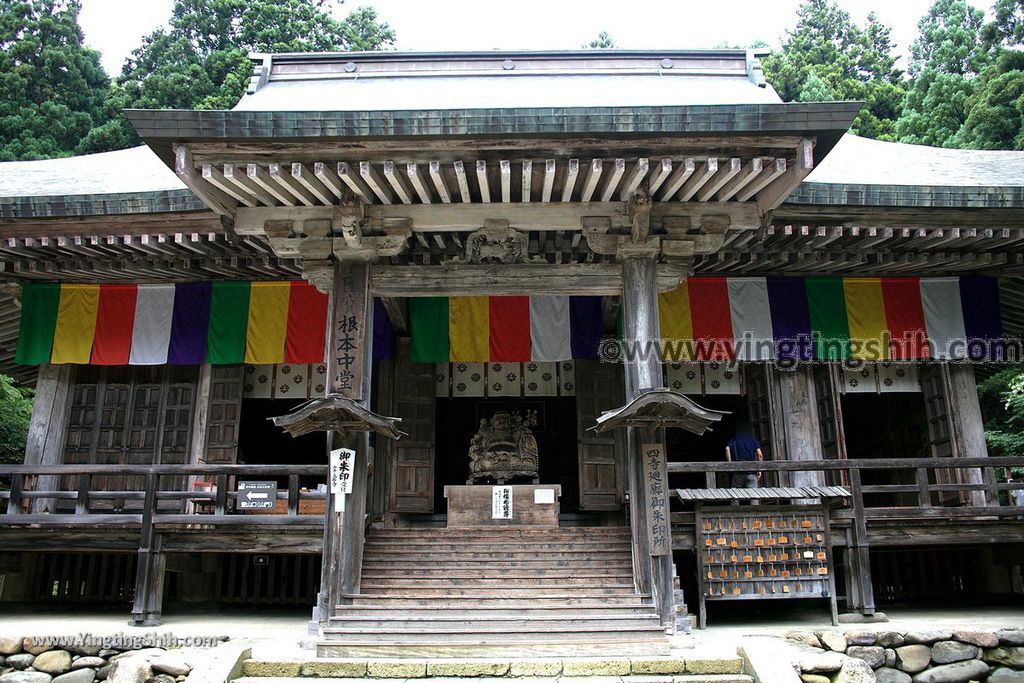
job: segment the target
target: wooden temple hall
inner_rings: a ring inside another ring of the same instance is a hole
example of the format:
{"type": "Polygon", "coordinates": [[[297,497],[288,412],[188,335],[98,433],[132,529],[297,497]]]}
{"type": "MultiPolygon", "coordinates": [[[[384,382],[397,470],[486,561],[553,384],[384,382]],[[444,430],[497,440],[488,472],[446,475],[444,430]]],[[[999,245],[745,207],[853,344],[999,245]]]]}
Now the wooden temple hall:
{"type": "Polygon", "coordinates": [[[0,164],[0,369],[36,389],[25,464],[0,466],[0,603],[120,606],[137,626],[159,623],[162,612],[225,606],[307,605],[322,655],[426,648],[665,652],[668,632],[723,616],[730,601],[801,600],[823,618],[923,600],[1021,599],[1024,509],[1005,473],[1015,460],[987,456],[976,381],[1019,357],[1024,317],[1024,153],[939,150],[847,136],[857,102],[781,103],[751,51],[257,54],[249,91],[231,111],[127,111],[145,147],[68,159],[0,164]],[[765,461],[725,461],[729,439],[750,427],[765,461]]]}

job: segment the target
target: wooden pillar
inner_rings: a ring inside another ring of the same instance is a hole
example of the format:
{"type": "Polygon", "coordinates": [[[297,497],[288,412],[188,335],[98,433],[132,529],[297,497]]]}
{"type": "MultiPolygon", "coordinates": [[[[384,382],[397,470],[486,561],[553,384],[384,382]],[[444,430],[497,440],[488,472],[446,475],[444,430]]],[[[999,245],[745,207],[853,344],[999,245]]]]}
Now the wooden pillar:
{"type": "MultiPolygon", "coordinates": [[[[331,283],[328,360],[327,364],[329,392],[357,401],[369,409],[371,383],[373,306],[370,291],[370,263],[336,262],[331,283]]],[[[356,451],[352,490],[346,497],[344,512],[335,511],[333,498],[329,497],[325,509],[321,585],[310,628],[322,628],[327,625],[336,605],[348,594],[358,592],[365,527],[369,447],[368,432],[344,435],[333,433],[328,440],[328,450],[345,447],[356,451]]]]}
{"type": "MultiPolygon", "coordinates": [[[[943,363],[942,368],[942,378],[949,408],[949,422],[950,434],[954,441],[954,454],[963,457],[987,457],[988,453],[984,433],[983,424],[977,387],[973,365],[965,363],[943,363]]],[[[979,507],[998,504],[998,498],[994,488],[995,480],[992,468],[963,468],[962,473],[963,482],[971,484],[989,484],[988,490],[969,491],[970,505],[979,507]]]]}
{"type": "MultiPolygon", "coordinates": [[[[820,461],[824,459],[820,434],[815,385],[811,365],[800,364],[791,370],[774,370],[772,374],[778,399],[775,403],[779,408],[781,413],[777,422],[782,428],[783,457],[788,460],[809,462],[820,461]]],[[[796,487],[825,486],[825,477],[822,471],[790,472],[790,485],[796,487]]]]}
{"type": "MultiPolygon", "coordinates": [[[[664,386],[660,358],[656,350],[660,335],[658,313],[656,266],[654,258],[626,258],[623,262],[623,330],[626,347],[624,359],[627,403],[644,392],[664,386]]],[[[651,557],[646,535],[650,507],[647,493],[644,487],[642,449],[643,440],[658,439],[631,427],[627,435],[629,467],[630,512],[635,562],[639,571],[639,584],[648,583],[664,627],[675,628],[674,567],[672,553],[651,557]]],[[[671,549],[671,528],[669,524],[668,544],[671,549]]]]}
{"type": "MultiPolygon", "coordinates": [[[[39,366],[28,433],[24,463],[38,465],[62,465],[71,389],[72,365],[46,365],[39,366]]],[[[35,499],[31,506],[34,513],[49,513],[55,511],[55,499],[35,499]]],[[[54,475],[44,475],[39,477],[34,487],[37,490],[51,490],[56,488],[60,478],[54,475]]]]}
{"type": "Polygon", "coordinates": [[[162,605],[166,559],[161,547],[162,537],[154,532],[153,519],[157,504],[156,493],[159,487],[159,475],[149,473],[146,477],[146,486],[137,560],[135,590],[131,625],[146,627],[161,625],[162,605]]]}

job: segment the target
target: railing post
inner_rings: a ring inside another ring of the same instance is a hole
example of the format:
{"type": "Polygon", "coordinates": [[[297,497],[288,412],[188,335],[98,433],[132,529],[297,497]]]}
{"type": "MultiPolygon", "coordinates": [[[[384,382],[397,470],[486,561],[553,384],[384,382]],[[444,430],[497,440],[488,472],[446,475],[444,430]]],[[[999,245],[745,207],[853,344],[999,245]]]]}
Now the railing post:
{"type": "Polygon", "coordinates": [[[1000,504],[997,477],[996,479],[994,468],[990,466],[986,466],[982,468],[982,477],[985,488],[984,492],[987,506],[994,506],[998,507],[1000,504]]]}
{"type": "Polygon", "coordinates": [[[916,481],[918,488],[918,501],[919,507],[924,508],[932,507],[932,503],[928,468],[924,467],[920,467],[916,469],[916,481]]]}
{"type": "Polygon", "coordinates": [[[10,497],[8,501],[7,515],[18,515],[22,514],[21,506],[22,506],[23,495],[24,475],[16,473],[12,475],[12,479],[10,491],[10,497]]]}
{"type": "Polygon", "coordinates": [[[85,515],[89,513],[89,492],[91,480],[91,475],[87,473],[78,474],[78,482],[76,502],[76,515],[85,515]]]}
{"type": "Polygon", "coordinates": [[[705,472],[705,484],[706,488],[711,489],[717,488],[717,472],[710,470],[705,472]]]}
{"type": "Polygon", "coordinates": [[[853,561],[851,567],[856,573],[860,591],[861,601],[860,610],[865,615],[873,615],[875,610],[870,561],[869,545],[866,522],[860,468],[850,467],[850,473],[853,519],[853,547],[850,556],[853,561]]]}
{"type": "Polygon", "coordinates": [[[131,625],[148,627],[161,625],[161,619],[165,558],[161,550],[161,538],[154,533],[154,516],[156,511],[159,476],[151,472],[146,475],[146,485],[137,561],[135,591],[131,625]]]}
{"type": "Polygon", "coordinates": [[[215,514],[221,516],[226,514],[227,500],[227,483],[228,479],[227,475],[221,474],[216,476],[215,483],[216,489],[215,510],[215,514]]]}
{"type": "Polygon", "coordinates": [[[297,516],[299,513],[299,480],[298,475],[291,474],[293,475],[289,475],[288,486],[288,505],[287,507],[289,516],[297,516]]]}

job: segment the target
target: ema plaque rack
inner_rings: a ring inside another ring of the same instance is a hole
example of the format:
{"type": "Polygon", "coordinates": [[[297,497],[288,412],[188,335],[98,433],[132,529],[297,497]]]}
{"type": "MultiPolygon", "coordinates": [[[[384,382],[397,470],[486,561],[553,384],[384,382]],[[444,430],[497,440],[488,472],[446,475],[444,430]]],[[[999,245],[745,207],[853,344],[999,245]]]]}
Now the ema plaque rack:
{"type": "Polygon", "coordinates": [[[838,623],[833,563],[827,511],[823,505],[726,507],[697,505],[696,512],[698,582],[700,595],[699,628],[706,628],[706,601],[792,599],[829,600],[833,626],[838,623]]]}

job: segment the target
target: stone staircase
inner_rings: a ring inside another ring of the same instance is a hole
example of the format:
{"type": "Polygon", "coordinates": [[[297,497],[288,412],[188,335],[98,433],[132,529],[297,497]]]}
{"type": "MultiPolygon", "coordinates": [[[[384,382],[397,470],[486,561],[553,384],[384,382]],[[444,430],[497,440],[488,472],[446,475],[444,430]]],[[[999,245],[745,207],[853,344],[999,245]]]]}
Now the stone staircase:
{"type": "Polygon", "coordinates": [[[556,528],[484,527],[476,528],[374,529],[369,532],[364,552],[360,593],[343,596],[346,603],[338,606],[316,649],[319,657],[385,656],[391,657],[482,656],[556,653],[560,655],[667,655],[669,643],[649,595],[638,593],[634,586],[629,529],[624,527],[562,527],[556,528]]]}

